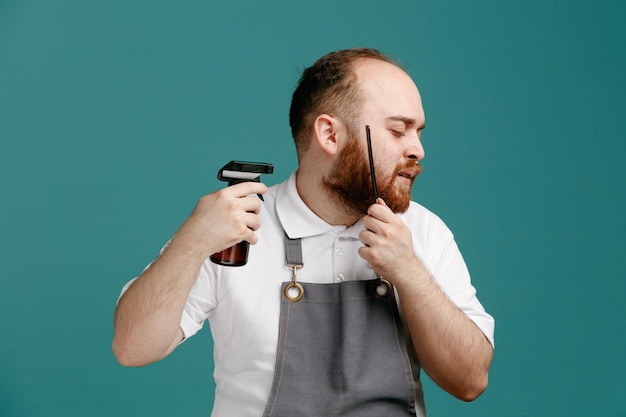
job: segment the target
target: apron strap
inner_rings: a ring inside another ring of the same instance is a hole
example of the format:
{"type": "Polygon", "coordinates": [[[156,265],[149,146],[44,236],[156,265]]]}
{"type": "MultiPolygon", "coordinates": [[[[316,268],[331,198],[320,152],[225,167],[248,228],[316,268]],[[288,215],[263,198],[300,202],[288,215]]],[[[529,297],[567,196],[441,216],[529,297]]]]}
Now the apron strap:
{"type": "Polygon", "coordinates": [[[304,266],[302,258],[302,252],[301,239],[290,239],[285,233],[285,242],[286,262],[286,266],[291,267],[298,267],[300,268],[304,266]]]}
{"type": "Polygon", "coordinates": [[[304,297],[304,288],[296,281],[297,273],[297,269],[304,267],[302,256],[302,250],[301,239],[291,239],[285,233],[284,237],[285,247],[286,267],[294,269],[293,270],[292,282],[287,285],[284,289],[283,294],[286,299],[291,302],[298,302],[304,297]]]}
{"type": "MultiPolygon", "coordinates": [[[[300,238],[292,239],[285,234],[284,236],[285,246],[286,267],[293,269],[293,273],[292,282],[285,287],[284,294],[288,301],[295,302],[300,301],[304,294],[304,288],[296,281],[297,273],[297,269],[304,266],[303,261],[301,240],[300,238]]],[[[387,298],[393,291],[393,286],[389,281],[382,277],[377,275],[378,281],[375,293],[375,296],[379,298],[387,298]]]]}

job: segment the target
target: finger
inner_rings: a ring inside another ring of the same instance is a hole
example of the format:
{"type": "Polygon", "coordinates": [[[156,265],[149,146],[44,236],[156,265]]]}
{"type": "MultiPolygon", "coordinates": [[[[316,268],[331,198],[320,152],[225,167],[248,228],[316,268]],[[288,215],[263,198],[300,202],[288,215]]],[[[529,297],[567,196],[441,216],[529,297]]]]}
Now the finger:
{"type": "Polygon", "coordinates": [[[253,220],[249,220],[246,218],[241,218],[242,222],[237,225],[233,225],[233,229],[232,237],[235,242],[246,241],[252,244],[256,244],[259,239],[254,231],[260,227],[260,223],[253,220]]]}
{"type": "Polygon", "coordinates": [[[249,235],[245,240],[249,243],[253,245],[255,245],[257,242],[258,244],[258,237],[255,233],[251,231],[249,235]]]}
{"type": "Polygon", "coordinates": [[[262,207],[262,203],[260,199],[256,196],[248,196],[241,198],[239,207],[244,211],[251,213],[258,214],[260,213],[262,207]]]}
{"type": "Polygon", "coordinates": [[[371,205],[368,209],[367,214],[370,216],[387,223],[392,221],[395,216],[393,212],[386,204],[383,200],[379,198],[376,203],[371,205]]]}
{"type": "Polygon", "coordinates": [[[245,219],[246,225],[249,229],[254,231],[258,230],[261,226],[261,221],[259,216],[253,213],[246,213],[245,219]]]}
{"type": "Polygon", "coordinates": [[[258,182],[242,182],[228,187],[231,191],[235,197],[244,197],[253,194],[259,194],[261,195],[266,193],[268,189],[266,185],[262,183],[258,182]]]}
{"type": "Polygon", "coordinates": [[[372,231],[368,229],[363,229],[359,234],[359,239],[366,247],[370,247],[375,242],[376,236],[375,232],[372,231]]]}
{"type": "Polygon", "coordinates": [[[368,262],[369,265],[373,268],[376,273],[378,273],[377,267],[379,260],[376,255],[376,251],[369,247],[363,246],[357,250],[359,256],[363,259],[368,262]]]}
{"type": "Polygon", "coordinates": [[[383,223],[377,218],[369,214],[363,218],[363,224],[366,230],[371,232],[376,233],[380,230],[383,225],[383,223]]]}

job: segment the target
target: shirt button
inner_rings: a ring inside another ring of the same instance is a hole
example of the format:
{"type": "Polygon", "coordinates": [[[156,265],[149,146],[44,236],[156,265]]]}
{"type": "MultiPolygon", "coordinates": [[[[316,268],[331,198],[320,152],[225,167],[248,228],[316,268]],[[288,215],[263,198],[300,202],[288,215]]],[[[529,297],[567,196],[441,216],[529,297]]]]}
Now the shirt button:
{"type": "Polygon", "coordinates": [[[342,282],[346,279],[345,278],[344,275],[340,273],[336,277],[337,281],[342,282]]]}
{"type": "Polygon", "coordinates": [[[337,256],[339,256],[343,255],[343,250],[344,249],[338,248],[335,252],[337,256]]]}

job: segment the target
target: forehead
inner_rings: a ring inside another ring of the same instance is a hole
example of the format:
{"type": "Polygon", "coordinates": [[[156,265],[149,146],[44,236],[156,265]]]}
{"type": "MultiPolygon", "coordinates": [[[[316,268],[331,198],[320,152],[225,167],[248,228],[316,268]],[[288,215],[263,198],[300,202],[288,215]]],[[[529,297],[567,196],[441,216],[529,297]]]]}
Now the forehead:
{"type": "Polygon", "coordinates": [[[423,106],[419,92],[415,84],[408,74],[398,67],[387,62],[374,59],[361,59],[356,62],[354,69],[359,88],[364,93],[364,101],[362,111],[364,117],[371,118],[384,118],[394,116],[400,116],[423,122],[424,118],[423,106]]]}

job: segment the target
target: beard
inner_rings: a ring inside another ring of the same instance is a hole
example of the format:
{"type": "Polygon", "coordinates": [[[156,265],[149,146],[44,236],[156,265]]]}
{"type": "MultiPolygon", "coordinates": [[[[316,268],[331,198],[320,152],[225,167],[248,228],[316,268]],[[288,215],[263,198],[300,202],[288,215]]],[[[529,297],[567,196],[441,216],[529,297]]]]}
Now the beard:
{"type": "MultiPolygon", "coordinates": [[[[357,139],[352,138],[339,156],[330,174],[323,179],[323,184],[337,202],[346,209],[350,215],[355,215],[360,217],[366,213],[370,205],[375,204],[374,193],[368,160],[362,156],[364,152],[357,139]]],[[[422,171],[422,166],[415,161],[411,161],[406,164],[397,166],[390,177],[381,179],[377,176],[377,186],[380,196],[394,213],[403,213],[408,209],[411,199],[411,188],[415,179],[422,171]],[[410,184],[397,184],[397,178],[400,172],[405,169],[413,169],[417,170],[417,175],[410,180],[410,184]]]]}

